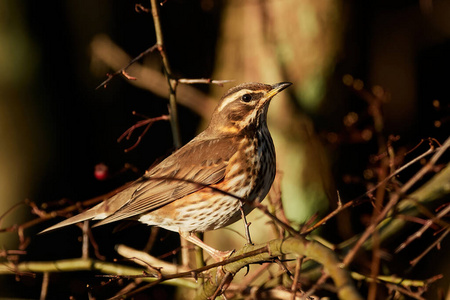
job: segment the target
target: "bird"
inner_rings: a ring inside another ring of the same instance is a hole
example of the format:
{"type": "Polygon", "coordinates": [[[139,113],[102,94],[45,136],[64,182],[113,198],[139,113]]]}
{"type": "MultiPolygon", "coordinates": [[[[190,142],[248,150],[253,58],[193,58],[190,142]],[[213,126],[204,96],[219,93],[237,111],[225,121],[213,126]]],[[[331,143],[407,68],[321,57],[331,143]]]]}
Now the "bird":
{"type": "Polygon", "coordinates": [[[205,250],[215,261],[222,261],[228,257],[233,251],[220,251],[206,244],[197,237],[194,233],[219,229],[240,220],[242,212],[247,215],[254,207],[251,202],[261,202],[269,191],[275,178],[276,168],[276,158],[274,145],[267,124],[267,117],[269,105],[273,97],[293,83],[281,82],[272,85],[252,82],[239,85],[228,90],[222,97],[213,113],[208,127],[189,142],[166,158],[120,192],[91,208],[46,229],[41,233],[88,220],[98,221],[94,227],[125,219],[133,219],[145,224],[159,227],[179,233],[182,237],[205,250]]]}

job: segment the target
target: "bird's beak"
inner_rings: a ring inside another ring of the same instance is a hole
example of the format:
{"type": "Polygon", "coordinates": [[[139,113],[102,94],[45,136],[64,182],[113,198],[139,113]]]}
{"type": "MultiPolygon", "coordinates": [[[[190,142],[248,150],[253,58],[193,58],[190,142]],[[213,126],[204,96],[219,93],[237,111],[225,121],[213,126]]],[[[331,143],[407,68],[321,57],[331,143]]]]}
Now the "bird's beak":
{"type": "Polygon", "coordinates": [[[277,94],[291,85],[293,84],[289,82],[280,82],[282,83],[273,84],[272,86],[272,90],[270,90],[267,94],[267,98],[271,98],[277,94]]]}

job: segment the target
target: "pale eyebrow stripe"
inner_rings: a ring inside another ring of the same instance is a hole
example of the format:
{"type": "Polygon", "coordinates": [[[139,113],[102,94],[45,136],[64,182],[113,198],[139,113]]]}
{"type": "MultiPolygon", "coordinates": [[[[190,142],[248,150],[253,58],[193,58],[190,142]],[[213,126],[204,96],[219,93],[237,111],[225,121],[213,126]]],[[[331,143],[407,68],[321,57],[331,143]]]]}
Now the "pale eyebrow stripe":
{"type": "Polygon", "coordinates": [[[226,97],[217,109],[219,112],[230,103],[235,100],[235,99],[240,97],[245,94],[254,92],[253,90],[245,89],[243,90],[241,90],[235,93],[233,93],[226,97]]]}

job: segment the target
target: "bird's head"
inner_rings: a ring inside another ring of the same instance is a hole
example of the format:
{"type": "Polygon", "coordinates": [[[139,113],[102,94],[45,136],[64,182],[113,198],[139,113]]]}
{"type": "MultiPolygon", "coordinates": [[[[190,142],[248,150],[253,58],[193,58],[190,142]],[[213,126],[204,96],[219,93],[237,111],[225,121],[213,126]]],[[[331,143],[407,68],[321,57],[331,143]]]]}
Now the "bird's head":
{"type": "Polygon", "coordinates": [[[267,112],[270,101],[275,95],[291,85],[288,81],[275,84],[271,85],[258,83],[247,83],[231,88],[221,99],[213,114],[209,127],[210,130],[218,131],[223,134],[236,134],[246,129],[255,129],[266,123],[267,112]]]}

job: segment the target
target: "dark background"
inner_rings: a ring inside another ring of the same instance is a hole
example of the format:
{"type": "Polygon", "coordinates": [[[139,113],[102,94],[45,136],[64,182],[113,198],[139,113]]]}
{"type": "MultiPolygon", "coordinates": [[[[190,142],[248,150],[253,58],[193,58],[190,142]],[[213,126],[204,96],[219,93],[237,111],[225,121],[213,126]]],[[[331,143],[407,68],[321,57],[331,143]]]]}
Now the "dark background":
{"type": "MultiPolygon", "coordinates": [[[[155,43],[152,18],[149,14],[134,12],[135,1],[114,0],[110,1],[24,1],[10,6],[13,18],[21,18],[20,23],[32,46],[34,61],[32,77],[24,87],[9,86],[10,91],[20,108],[15,124],[33,136],[32,143],[21,148],[23,159],[31,164],[38,160],[40,168],[24,191],[25,197],[39,204],[64,199],[74,203],[108,192],[126,182],[136,178],[156,160],[168,155],[174,149],[169,122],[159,122],[154,124],[138,147],[129,153],[123,151],[134,143],[135,134],[129,141],[117,143],[117,138],[140,118],[130,114],[133,110],[151,117],[167,113],[167,101],[130,85],[121,78],[114,78],[106,88],[94,89],[106,76],[91,71],[92,63],[89,51],[89,44],[94,36],[100,33],[106,34],[129,54],[135,56],[155,43]],[[112,178],[103,182],[94,178],[94,166],[102,162],[109,166],[112,178]],[[137,171],[121,171],[126,162],[135,166],[137,171]]],[[[344,5],[348,15],[343,47],[333,74],[329,80],[326,100],[320,110],[309,113],[318,132],[339,131],[343,116],[350,111],[361,111],[365,109],[358,96],[342,84],[342,76],[349,73],[371,85],[380,83],[380,79],[387,78],[392,89],[407,87],[405,102],[397,108],[387,107],[386,131],[401,135],[403,145],[414,145],[422,138],[433,137],[443,141],[448,135],[448,115],[450,52],[450,41],[436,33],[438,29],[427,23],[427,12],[416,13],[419,1],[349,1],[344,5]],[[389,68],[396,69],[396,64],[383,63],[386,53],[402,52],[405,47],[413,58],[407,68],[415,72],[404,77],[390,78],[389,68]],[[413,31],[415,36],[396,43],[400,50],[382,47],[390,32],[413,31]],[[440,100],[441,108],[437,110],[430,103],[436,99],[440,100]],[[438,128],[433,125],[435,120],[442,120],[442,126],[438,128]]],[[[210,77],[214,68],[215,50],[221,19],[221,1],[215,2],[213,6],[205,6],[206,1],[168,0],[161,9],[162,24],[172,68],[177,76],[188,78],[210,77]]],[[[44,235],[34,235],[55,222],[51,221],[27,230],[26,234],[32,238],[23,260],[53,260],[81,256],[80,230],[74,226],[44,235]]],[[[86,282],[90,283],[91,291],[100,298],[111,296],[117,288],[101,287],[100,283],[104,279],[93,277],[92,273],[72,274],[52,274],[48,299],[67,298],[70,294],[79,299],[86,297],[86,282]]],[[[94,230],[103,255],[115,258],[114,245],[120,242],[140,249],[145,245],[150,229],[140,225],[128,230],[112,233],[113,225],[94,230]]],[[[354,147],[345,144],[338,150],[334,168],[338,185],[343,174],[361,172],[366,166],[366,158],[377,147],[371,143],[354,147]]],[[[21,277],[19,282],[12,276],[0,276],[0,297],[38,298],[41,281],[38,274],[37,278],[21,277]]],[[[200,118],[184,107],[180,107],[181,136],[185,143],[195,136],[200,118]]],[[[156,287],[141,299],[169,298],[173,291],[169,288],[156,287]]],[[[160,237],[169,249],[176,248],[177,234],[161,232],[160,237]]],[[[348,196],[358,195],[363,191],[351,188],[348,196]]],[[[425,275],[429,275],[425,265],[434,263],[432,259],[423,263],[425,275]]],[[[207,92],[209,87],[205,85],[197,87],[207,92]]],[[[156,250],[155,255],[163,254],[165,250],[156,250]]],[[[20,133],[15,138],[28,138],[20,133]]],[[[15,143],[12,139],[1,143],[15,143]]],[[[18,23],[11,20],[11,27],[18,23]]]]}

